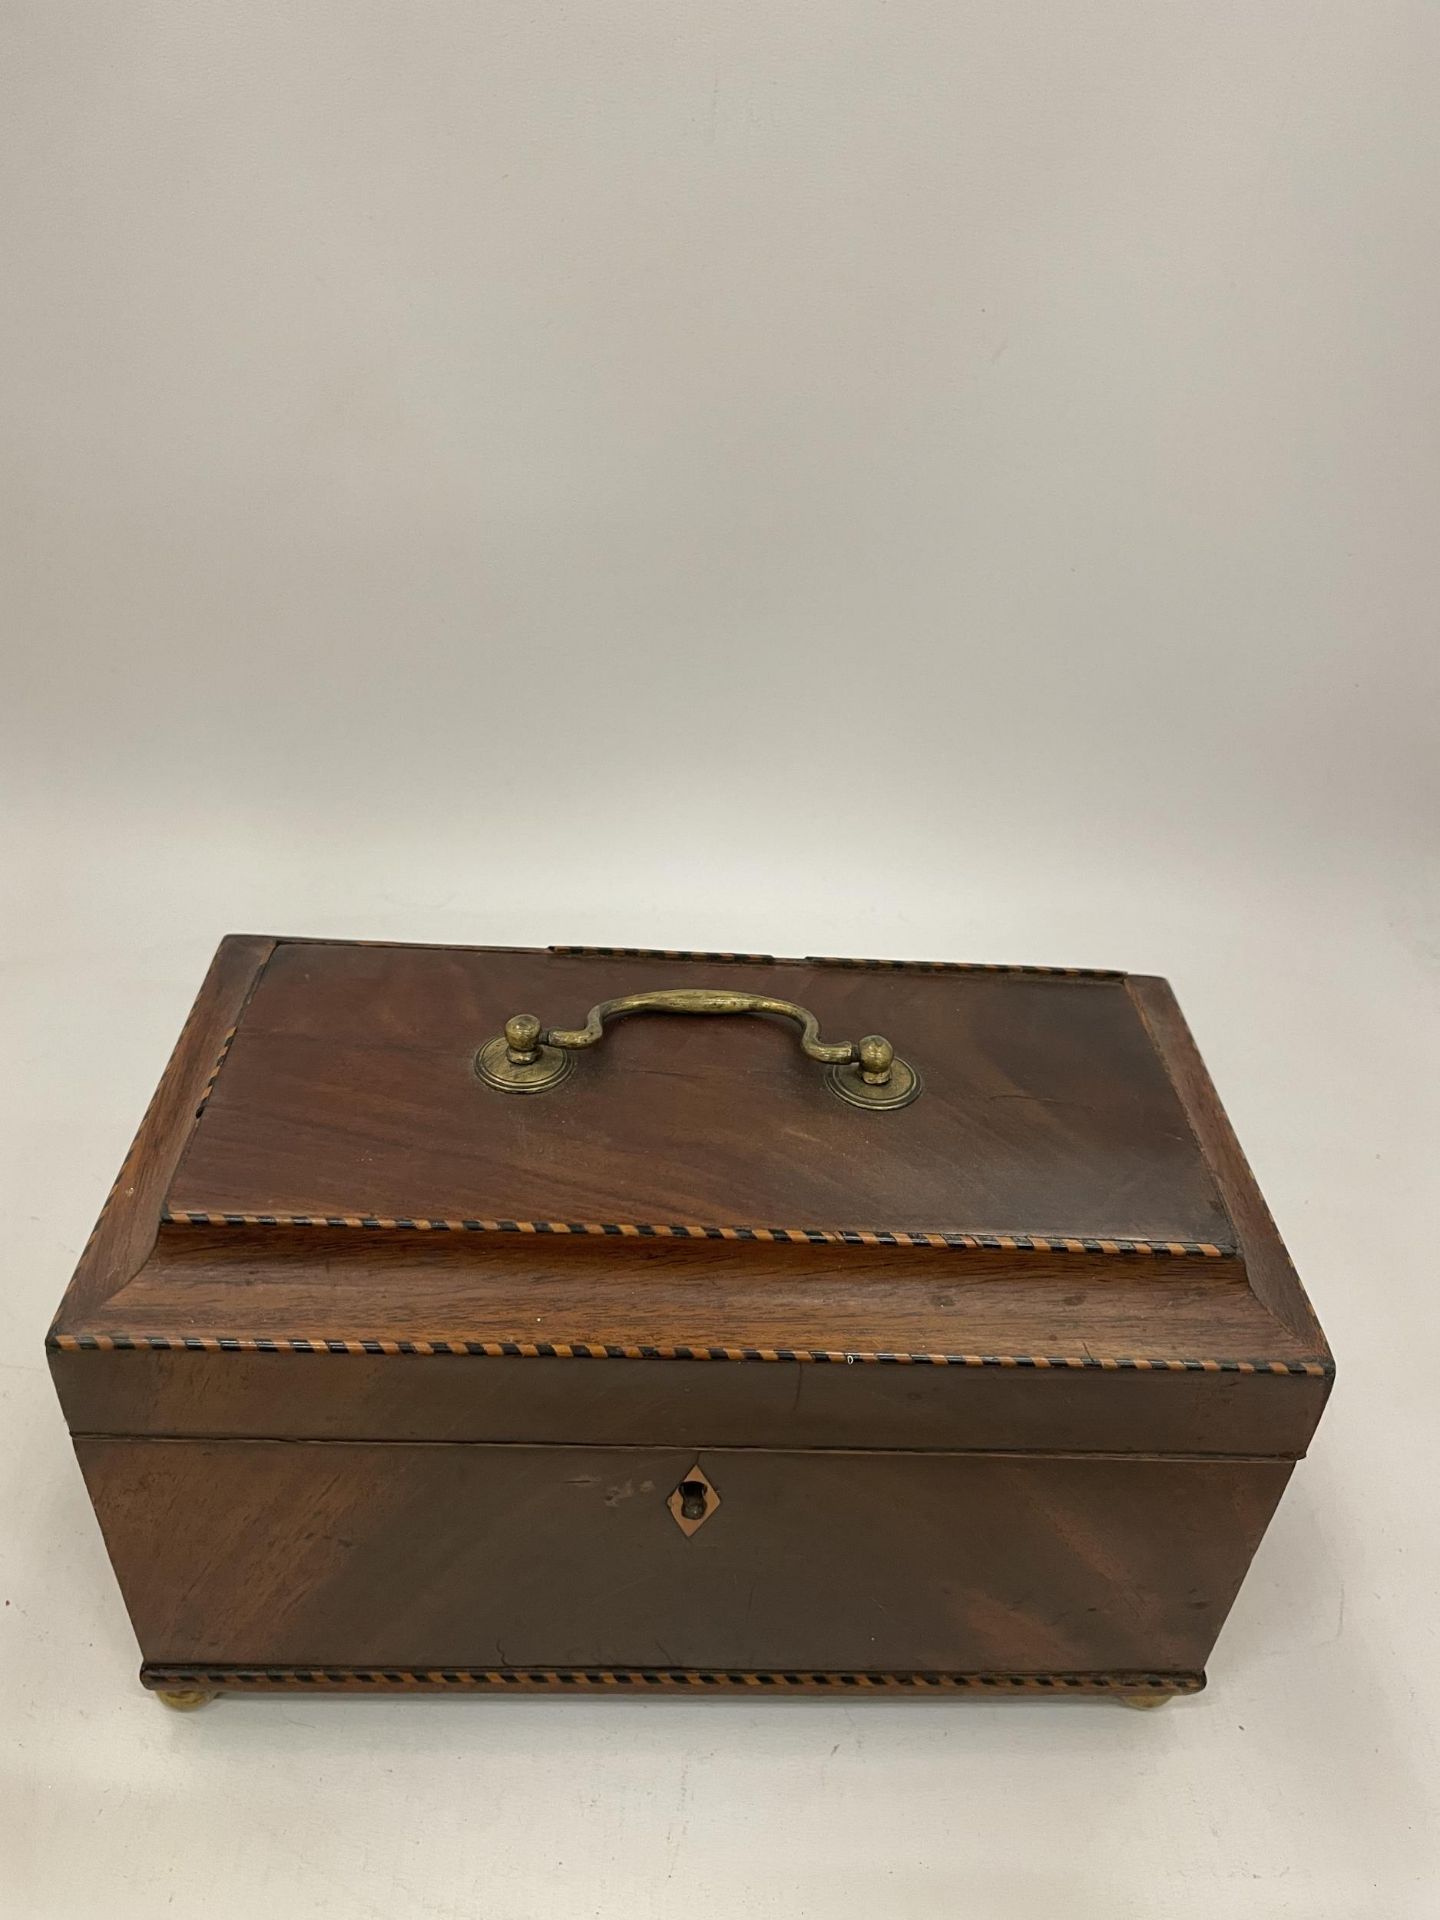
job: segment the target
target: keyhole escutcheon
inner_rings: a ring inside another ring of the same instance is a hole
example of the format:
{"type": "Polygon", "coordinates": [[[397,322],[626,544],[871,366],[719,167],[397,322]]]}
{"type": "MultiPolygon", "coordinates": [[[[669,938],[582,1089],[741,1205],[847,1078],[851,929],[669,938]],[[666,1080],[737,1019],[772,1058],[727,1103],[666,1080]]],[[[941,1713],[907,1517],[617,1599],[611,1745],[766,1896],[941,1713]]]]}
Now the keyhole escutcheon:
{"type": "Polygon", "coordinates": [[[718,1509],[720,1496],[697,1462],[668,1496],[666,1504],[676,1523],[687,1537],[691,1537],[718,1509]]]}

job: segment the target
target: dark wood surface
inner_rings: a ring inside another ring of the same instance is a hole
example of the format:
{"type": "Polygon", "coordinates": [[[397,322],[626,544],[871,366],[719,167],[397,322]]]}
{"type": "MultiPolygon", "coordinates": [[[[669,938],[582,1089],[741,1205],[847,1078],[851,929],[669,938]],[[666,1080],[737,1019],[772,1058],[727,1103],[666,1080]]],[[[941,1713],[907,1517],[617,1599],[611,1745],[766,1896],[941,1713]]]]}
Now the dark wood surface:
{"type": "MultiPolygon", "coordinates": [[[[1193,1154],[1241,1227],[1236,1259],[428,1233],[157,1225],[177,1164],[221,1100],[283,943],[237,937],[224,943],[56,1325],[59,1339],[453,1341],[788,1352],[792,1349],[1107,1364],[1115,1360],[1315,1369],[1316,1378],[1178,1373],[1145,1382],[1056,1383],[1005,1365],[982,1386],[969,1370],[847,1366],[833,1372],[794,1363],[515,1362],[404,1357],[52,1352],[52,1362],[72,1429],[83,1432],[307,1434],[508,1439],[742,1440],[817,1444],[1003,1445],[1016,1432],[1032,1444],[1302,1453],[1328,1389],[1328,1351],[1168,990],[1159,980],[1097,981],[939,973],[914,978],[1031,994],[1128,996],[1160,1069],[1173,1080],[1193,1154]],[[223,1047],[226,1060],[198,1128],[194,1118],[223,1047]]],[[[298,943],[307,968],[365,955],[367,983],[398,960],[409,970],[432,950],[298,943]]],[[[793,1047],[793,1036],[757,1022],[660,1019],[630,1023],[634,1031],[707,1034],[722,1059],[734,1034],[751,1029],[793,1047]]],[[[566,959],[589,993],[647,967],[673,975],[698,962],[566,959]]],[[[816,968],[808,976],[871,983],[870,1015],[908,974],[816,968]]],[[[493,1099],[473,1078],[467,1094],[482,1108],[493,1099]]],[[[461,950],[472,971],[496,956],[461,950]]],[[[880,1127],[905,1115],[855,1117],[880,1127]]]]}
{"type": "Polygon", "coordinates": [[[857,971],[798,963],[768,965],[285,943],[273,954],[171,1186],[170,1206],[181,1211],[933,1231],[1234,1243],[1232,1230],[1170,1080],[1122,981],[958,973],[857,971]],[[661,986],[717,986],[801,1002],[837,1040],[882,1030],[923,1075],[923,1095],[902,1112],[865,1113],[836,1099],[783,1020],[635,1015],[615,1024],[555,1091],[532,1098],[503,1096],[477,1081],[472,1056],[516,1011],[537,1011],[545,1025],[579,1026],[595,1001],[661,986]]]}
{"type": "Polygon", "coordinates": [[[1257,1303],[1239,1262],[827,1247],[596,1241],[576,1239],[166,1227],[145,1267],[107,1303],[105,1325],[140,1332],[241,1332],[322,1337],[332,1330],[388,1339],[420,1337],[956,1353],[1133,1354],[1303,1358],[1311,1349],[1257,1303]]]}
{"type": "MultiPolygon", "coordinates": [[[[1176,1085],[1186,1182],[1200,1180],[1245,1227],[1214,1226],[1240,1257],[1225,1260],[970,1250],[588,1240],[501,1234],[415,1234],[308,1228],[159,1228],[159,1197],[169,1190],[173,1205],[203,1197],[176,1178],[227,1101],[268,981],[289,947],[261,941],[227,941],[144,1129],[139,1184],[116,1196],[56,1323],[63,1333],[400,1336],[855,1348],[919,1352],[1171,1357],[1329,1362],[1323,1339],[1163,981],[1103,982],[919,973],[913,984],[966,982],[999,993],[1113,996],[1135,1010],[1126,1032],[1149,1047],[1153,1072],[1176,1085]],[[199,1125],[192,1115],[231,1024],[246,1009],[199,1125]]],[[[793,1035],[760,1022],[661,1018],[623,1023],[611,1038],[646,1032],[704,1036],[723,1060],[735,1035],[750,1032],[793,1048],[793,1035]]],[[[809,1160],[756,1152],[752,1135],[730,1131],[722,1164],[742,1183],[757,1157],[804,1185],[814,1172],[809,1160]]],[[[415,949],[298,943],[312,969],[327,955],[364,955],[371,969],[414,960],[415,949]]],[[[871,983],[868,1013],[884,1012],[884,988],[911,976],[815,968],[805,978],[871,983]]],[[[324,1112],[344,1134],[350,1109],[367,1109],[373,1093],[366,1079],[333,1090],[324,1112]]],[[[1050,1135],[1031,1134],[1034,1165],[1002,1176],[1040,1192],[1051,1173],[1050,1135]]],[[[541,966],[602,967],[592,991],[641,964],[538,956],[541,966]]],[[[614,1135],[602,1129],[597,1141],[572,1127],[571,1156],[580,1162],[615,1151],[614,1135]]],[[[478,1112],[543,1105],[489,1093],[471,1078],[465,1092],[478,1112]]],[[[904,1114],[854,1116],[867,1129],[905,1122],[904,1114]]],[[[1031,1232],[1064,1209],[1037,1199],[1031,1232]]],[[[284,1147],[302,1177],[305,1144],[287,1136],[284,1147]]],[[[412,1115],[414,1141],[431,1138],[420,1113],[412,1115]]],[[[517,955],[503,952],[509,1001],[517,955]]],[[[970,1177],[970,1161],[957,1154],[957,1183],[970,1177]]],[[[465,960],[487,964],[498,956],[461,950],[465,960]]],[[[648,962],[677,974],[684,962],[648,962]]],[[[996,1162],[1014,1156],[991,1140],[996,1162]]]]}
{"type": "Polygon", "coordinates": [[[1289,1464],[702,1450],[433,1446],[86,1440],[77,1449],[147,1661],[253,1665],[610,1666],[1031,1671],[1201,1668],[1288,1475],[1289,1464]],[[673,1522],[665,1498],[698,1462],[720,1496],[720,1506],[690,1539],[673,1522]]]}
{"type": "Polygon", "coordinates": [[[448,1441],[940,1449],[981,1448],[1296,1457],[1304,1453],[1330,1388],[1326,1377],[1085,1370],[607,1360],[531,1359],[130,1351],[51,1353],[52,1371],[73,1433],[102,1434],[448,1441]]]}
{"type": "Polygon", "coordinates": [[[51,1332],[51,1366],[147,1661],[156,1666],[630,1666],[1196,1674],[1331,1385],[1328,1348],[1165,982],[365,947],[240,937],[223,944],[51,1332]],[[544,1111],[486,1092],[469,1070],[474,1047],[511,1011],[577,1021],[596,998],[646,984],[762,985],[813,1006],[834,1033],[886,1030],[926,1071],[927,1096],[904,1114],[854,1116],[878,1151],[832,1160],[834,1129],[849,1124],[785,1028],[754,1020],[637,1019],[617,1027],[544,1111]],[[1229,1257],[162,1223],[165,1205],[198,1212],[495,1213],[518,1212],[664,1213],[692,1223],[853,1224],[897,1194],[896,1226],[1205,1238],[1229,1257]],[[687,1543],[662,1498],[699,1455],[722,1489],[724,1509],[687,1543]]]}
{"type": "Polygon", "coordinates": [[[1247,1283],[1254,1296],[1308,1352],[1328,1362],[1330,1355],[1318,1318],[1300,1282],[1273,1219],[1171,989],[1165,980],[1149,976],[1130,976],[1129,990],[1184,1104],[1197,1140],[1211,1169],[1246,1260],[1247,1283]]]}
{"type": "Polygon", "coordinates": [[[114,1183],[66,1293],[55,1326],[80,1327],[140,1268],[155,1243],[164,1199],[225,1036],[236,1024],[276,943],[266,936],[227,936],[216,953],[150,1105],[114,1183]]]}

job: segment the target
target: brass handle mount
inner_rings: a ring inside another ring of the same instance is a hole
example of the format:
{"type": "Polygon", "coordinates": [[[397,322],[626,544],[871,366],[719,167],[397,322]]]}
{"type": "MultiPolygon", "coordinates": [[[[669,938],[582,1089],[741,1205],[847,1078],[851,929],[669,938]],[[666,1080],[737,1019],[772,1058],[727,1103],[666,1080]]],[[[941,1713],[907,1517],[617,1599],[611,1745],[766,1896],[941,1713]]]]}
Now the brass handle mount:
{"type": "Polygon", "coordinates": [[[698,1015],[751,1014],[779,1016],[797,1022],[802,1053],[826,1068],[825,1081],[832,1092],[855,1107],[892,1111],[909,1104],[921,1091],[919,1076],[884,1037],[872,1034],[854,1043],[824,1043],[815,1014],[800,1005],[766,996],[710,989],[683,988],[633,994],[601,1002],[592,1008],[583,1027],[569,1030],[545,1027],[534,1014],[516,1014],[506,1021],[504,1032],[482,1045],[475,1057],[475,1071],[484,1084],[500,1092],[532,1094],[547,1091],[560,1083],[572,1070],[575,1054],[600,1042],[607,1022],[632,1013],[674,1013],[698,1015]]]}

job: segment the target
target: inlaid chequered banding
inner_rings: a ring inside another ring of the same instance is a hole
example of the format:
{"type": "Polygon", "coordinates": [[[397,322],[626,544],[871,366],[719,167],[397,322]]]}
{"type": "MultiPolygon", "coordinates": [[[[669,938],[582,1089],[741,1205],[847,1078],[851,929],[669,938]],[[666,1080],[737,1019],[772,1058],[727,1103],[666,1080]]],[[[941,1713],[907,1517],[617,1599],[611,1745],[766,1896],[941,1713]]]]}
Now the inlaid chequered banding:
{"type": "Polygon", "coordinates": [[[238,1024],[230,1027],[225,1035],[217,1057],[205,1084],[195,1110],[195,1120],[200,1118],[211,1096],[229,1051],[238,1031],[238,1024]]]}
{"type": "Polygon", "coordinates": [[[1119,981],[1128,977],[1122,970],[1015,963],[970,963],[809,955],[801,959],[788,959],[762,953],[754,953],[552,944],[547,951],[559,957],[661,960],[742,964],[830,967],[868,970],[992,974],[1119,981]]]}
{"type": "Polygon", "coordinates": [[[1017,963],[967,963],[943,961],[898,960],[810,955],[804,963],[812,966],[859,970],[1002,975],[1095,980],[1115,982],[1128,978],[1124,971],[1081,967],[1065,967],[1017,963]]]}
{"type": "Polygon", "coordinates": [[[1126,1356],[1003,1354],[841,1350],[691,1345],[568,1343],[435,1339],[351,1338],[110,1333],[53,1334],[49,1346],[61,1352],[162,1351],[361,1355],[382,1356],[658,1360],[1021,1369],[1039,1370],[1232,1373],[1327,1378],[1333,1373],[1333,1363],[1126,1356]]]}
{"type": "Polygon", "coordinates": [[[176,1211],[164,1209],[161,1224],[210,1228],[243,1227],[458,1233],[503,1233],[540,1236],[573,1236],[880,1247],[924,1247],[954,1250],[1125,1255],[1183,1258],[1235,1259],[1235,1252],[1212,1243],[1020,1234],[699,1225],[676,1223],[599,1223],[568,1221],[531,1221],[467,1217],[453,1218],[382,1216],[354,1212],[320,1215],[273,1212],[217,1212],[188,1209],[176,1211]]]}
{"type": "Polygon", "coordinates": [[[141,1673],[144,1685],[157,1690],[203,1689],[390,1690],[446,1688],[507,1691],[682,1690],[696,1691],[725,1690],[852,1692],[1075,1693],[1197,1693],[1205,1686],[1203,1673],[1058,1673],[1044,1674],[766,1670],[590,1668],[516,1670],[369,1668],[187,1668],[146,1666],[141,1673]]]}
{"type": "Polygon", "coordinates": [[[558,957],[665,960],[727,964],[748,964],[777,965],[776,957],[769,954],[720,951],[680,950],[662,950],[626,947],[560,945],[552,944],[547,951],[558,957]]]}

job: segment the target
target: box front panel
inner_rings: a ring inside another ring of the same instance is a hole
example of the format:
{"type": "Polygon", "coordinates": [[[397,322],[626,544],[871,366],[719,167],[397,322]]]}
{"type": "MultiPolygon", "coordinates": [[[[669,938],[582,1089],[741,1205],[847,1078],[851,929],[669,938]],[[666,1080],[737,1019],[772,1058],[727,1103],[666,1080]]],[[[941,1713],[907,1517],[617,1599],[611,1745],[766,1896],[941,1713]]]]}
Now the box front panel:
{"type": "Polygon", "coordinates": [[[1291,1470],[1287,1462],[915,1453],[779,1453],[760,1450],[84,1439],[78,1451],[146,1661],[160,1665],[268,1667],[784,1669],[1025,1673],[1200,1670],[1291,1470]]]}

